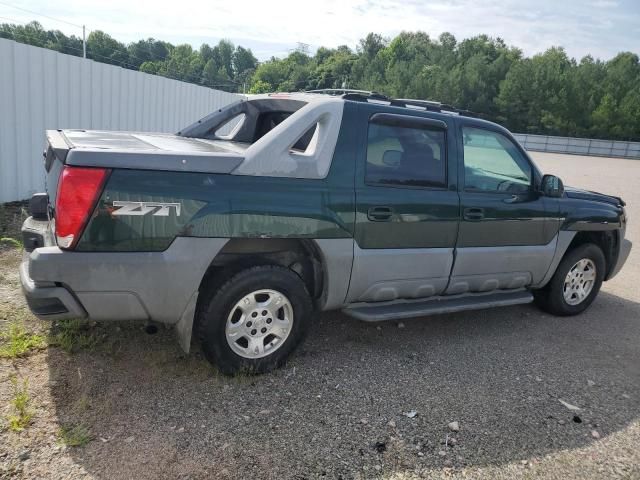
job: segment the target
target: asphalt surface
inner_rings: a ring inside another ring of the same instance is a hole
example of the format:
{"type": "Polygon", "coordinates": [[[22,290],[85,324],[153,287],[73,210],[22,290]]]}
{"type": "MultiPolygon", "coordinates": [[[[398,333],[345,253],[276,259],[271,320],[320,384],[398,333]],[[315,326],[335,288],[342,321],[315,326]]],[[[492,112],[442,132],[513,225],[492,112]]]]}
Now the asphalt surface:
{"type": "Polygon", "coordinates": [[[37,413],[33,426],[24,434],[1,433],[0,461],[13,476],[53,478],[435,478],[640,478],[640,210],[640,161],[541,154],[533,155],[544,172],[558,174],[567,184],[622,196],[628,202],[629,224],[627,235],[637,245],[620,276],[607,283],[591,309],[578,317],[558,318],[542,313],[532,305],[430,317],[377,325],[362,323],[338,313],[323,314],[312,328],[307,341],[284,369],[260,377],[225,378],[210,368],[198,350],[183,357],[171,330],[148,336],[139,325],[97,326],[105,341],[94,349],[70,355],[54,348],[2,368],[4,390],[9,371],[29,378],[37,413]],[[54,435],[59,425],[85,424],[94,439],[85,447],[60,448],[54,435]],[[26,449],[30,452],[26,462],[16,458],[26,449]],[[460,425],[456,433],[447,426],[454,421],[460,425]]]}

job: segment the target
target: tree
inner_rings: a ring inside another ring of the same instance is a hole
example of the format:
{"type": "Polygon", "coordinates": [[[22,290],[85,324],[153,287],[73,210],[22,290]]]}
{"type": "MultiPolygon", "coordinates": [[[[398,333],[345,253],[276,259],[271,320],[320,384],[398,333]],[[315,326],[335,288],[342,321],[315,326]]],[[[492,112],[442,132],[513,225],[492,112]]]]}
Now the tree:
{"type": "Polygon", "coordinates": [[[103,63],[107,63],[117,65],[124,67],[136,67],[129,62],[129,54],[127,48],[123,43],[119,42],[104,32],[97,30],[91,32],[87,38],[87,57],[103,63]]]}
{"type": "MultiPolygon", "coordinates": [[[[392,96],[435,100],[473,111],[483,117],[501,122],[513,131],[615,139],[640,140],[640,62],[637,54],[623,51],[607,62],[586,56],[579,61],[569,57],[561,47],[553,47],[541,54],[528,58],[518,49],[505,43],[502,39],[479,35],[459,41],[449,32],[442,33],[436,40],[424,32],[402,32],[391,40],[372,32],[361,39],[354,50],[345,45],[334,48],[319,47],[313,56],[301,51],[293,51],[285,57],[258,62],[251,50],[222,39],[216,45],[202,44],[197,51],[189,45],[175,45],[152,38],[142,39],[126,45],[100,31],[93,31],[88,37],[87,52],[90,59],[229,91],[244,91],[249,84],[251,93],[345,87],[376,91],[392,96]]],[[[37,21],[24,25],[0,24],[0,37],[73,55],[82,56],[82,40],[74,35],[68,36],[57,30],[45,30],[37,21]]]]}
{"type": "Polygon", "coordinates": [[[250,48],[248,49],[238,45],[232,55],[232,69],[233,67],[234,78],[240,78],[249,70],[255,70],[258,63],[250,48]]]}
{"type": "Polygon", "coordinates": [[[153,38],[150,38],[131,43],[126,47],[129,53],[129,63],[136,67],[140,67],[145,62],[149,61],[154,62],[158,61],[161,62],[165,60],[173,47],[171,44],[157,40],[153,38]]]}
{"type": "Polygon", "coordinates": [[[165,61],[161,62],[158,74],[179,80],[188,81],[194,83],[200,83],[202,76],[203,64],[201,56],[189,45],[185,44],[173,47],[165,61]]]}

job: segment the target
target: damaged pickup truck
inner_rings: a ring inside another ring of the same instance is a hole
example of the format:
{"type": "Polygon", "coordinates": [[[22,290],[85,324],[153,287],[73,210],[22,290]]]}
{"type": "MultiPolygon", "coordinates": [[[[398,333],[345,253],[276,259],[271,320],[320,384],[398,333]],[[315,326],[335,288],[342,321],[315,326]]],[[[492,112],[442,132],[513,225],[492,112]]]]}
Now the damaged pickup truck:
{"type": "Polygon", "coordinates": [[[175,134],[67,130],[49,131],[45,161],[48,192],[34,195],[23,229],[25,252],[19,273],[30,309],[41,319],[88,317],[97,321],[136,320],[175,324],[182,347],[188,352],[194,334],[208,359],[229,375],[241,371],[265,372],[282,364],[304,337],[316,312],[337,309],[362,321],[378,321],[532,302],[555,315],[576,315],[594,301],[603,282],[618,274],[632,246],[625,238],[625,203],[618,197],[566,188],[556,176],[542,174],[507,129],[445,105],[427,101],[394,99],[359,91],[255,95],[222,108],[175,134]]]}

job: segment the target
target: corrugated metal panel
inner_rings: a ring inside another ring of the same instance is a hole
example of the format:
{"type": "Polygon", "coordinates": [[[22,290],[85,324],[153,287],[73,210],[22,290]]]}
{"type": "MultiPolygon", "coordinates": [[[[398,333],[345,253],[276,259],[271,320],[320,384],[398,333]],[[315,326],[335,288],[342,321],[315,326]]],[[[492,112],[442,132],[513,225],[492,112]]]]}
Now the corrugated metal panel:
{"type": "Polygon", "coordinates": [[[236,100],[241,96],[157,76],[150,75],[18,43],[10,40],[0,39],[0,203],[29,198],[31,194],[44,189],[44,170],[42,166],[45,129],[74,128],[174,132],[195,121],[216,109],[236,100]]]}
{"type": "Polygon", "coordinates": [[[526,150],[559,153],[626,158],[636,159],[640,159],[640,143],[636,142],[631,142],[564,137],[524,134],[514,134],[514,136],[526,150]]]}

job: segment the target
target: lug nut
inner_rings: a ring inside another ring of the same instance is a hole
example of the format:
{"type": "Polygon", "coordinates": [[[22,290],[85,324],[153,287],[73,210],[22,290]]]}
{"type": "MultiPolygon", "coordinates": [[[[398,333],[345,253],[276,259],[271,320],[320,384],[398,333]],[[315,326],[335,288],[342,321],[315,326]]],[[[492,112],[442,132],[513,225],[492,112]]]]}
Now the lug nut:
{"type": "Polygon", "coordinates": [[[261,330],[261,333],[265,333],[267,330],[264,326],[261,330]]]}
{"type": "Polygon", "coordinates": [[[257,312],[253,312],[252,315],[253,318],[257,317],[258,313],[257,315],[257,312]]]}
{"type": "Polygon", "coordinates": [[[267,318],[266,322],[267,324],[271,324],[272,323],[272,319],[271,318],[267,318]]]}
{"type": "Polygon", "coordinates": [[[268,312],[265,310],[262,311],[262,316],[266,316],[268,312]]]}
{"type": "Polygon", "coordinates": [[[251,335],[254,335],[258,332],[256,331],[258,330],[254,329],[252,330],[251,331],[251,335]]]}
{"type": "Polygon", "coordinates": [[[252,326],[252,322],[250,321],[248,321],[246,325],[248,326],[246,327],[250,327],[252,326]]]}

